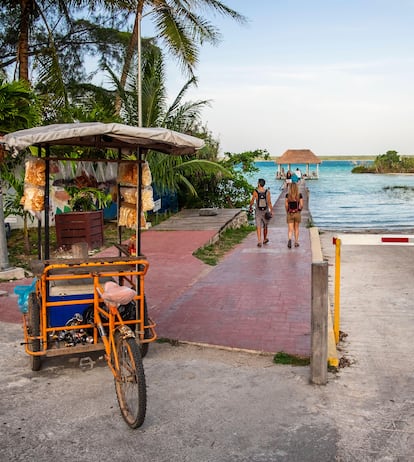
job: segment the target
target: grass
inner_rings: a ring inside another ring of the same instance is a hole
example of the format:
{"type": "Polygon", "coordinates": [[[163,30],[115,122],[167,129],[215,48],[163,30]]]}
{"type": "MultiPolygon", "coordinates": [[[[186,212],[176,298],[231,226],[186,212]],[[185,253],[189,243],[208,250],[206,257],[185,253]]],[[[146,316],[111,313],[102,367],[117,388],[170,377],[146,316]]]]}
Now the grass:
{"type": "Polygon", "coordinates": [[[310,358],[308,357],[304,357],[293,355],[291,355],[282,351],[281,351],[277,353],[276,353],[273,359],[273,362],[277,364],[281,364],[299,366],[306,366],[310,364],[310,358]]]}
{"type": "MultiPolygon", "coordinates": [[[[7,240],[9,264],[14,267],[21,267],[30,270],[30,262],[38,258],[37,232],[37,228],[29,228],[28,232],[29,236],[29,251],[28,253],[25,247],[23,229],[13,229],[10,234],[9,238],[7,240]]],[[[51,249],[56,247],[56,234],[54,228],[50,228],[49,236],[51,249]]]]}
{"type": "Polygon", "coordinates": [[[306,228],[313,228],[315,226],[312,218],[309,218],[306,224],[306,228]]]}
{"type": "Polygon", "coordinates": [[[239,228],[225,230],[220,236],[219,240],[216,243],[202,247],[195,251],[193,254],[195,256],[205,263],[212,266],[217,265],[220,260],[230,250],[245,239],[251,232],[255,230],[255,226],[250,225],[246,225],[239,228]]]}
{"type": "MultiPolygon", "coordinates": [[[[32,260],[38,260],[38,231],[36,226],[28,229],[29,235],[29,252],[26,251],[25,247],[23,229],[13,229],[7,241],[9,262],[9,265],[13,267],[19,267],[30,270],[32,260]]],[[[116,223],[112,222],[105,222],[104,227],[105,246],[107,247],[117,242],[118,237],[116,223]]],[[[52,254],[57,249],[55,226],[50,226],[49,230],[50,250],[52,254]]],[[[132,232],[130,229],[122,234],[127,239],[132,232]]],[[[43,229],[41,233],[45,233],[43,229]]]]}

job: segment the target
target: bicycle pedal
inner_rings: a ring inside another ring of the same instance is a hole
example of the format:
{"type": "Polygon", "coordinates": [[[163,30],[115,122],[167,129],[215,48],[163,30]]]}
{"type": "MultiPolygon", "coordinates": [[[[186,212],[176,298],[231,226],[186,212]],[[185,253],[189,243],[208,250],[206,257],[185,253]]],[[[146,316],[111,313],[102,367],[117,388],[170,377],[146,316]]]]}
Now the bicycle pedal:
{"type": "Polygon", "coordinates": [[[84,371],[85,371],[88,369],[93,369],[95,362],[89,357],[82,357],[84,358],[80,358],[79,365],[80,369],[84,371]]]}

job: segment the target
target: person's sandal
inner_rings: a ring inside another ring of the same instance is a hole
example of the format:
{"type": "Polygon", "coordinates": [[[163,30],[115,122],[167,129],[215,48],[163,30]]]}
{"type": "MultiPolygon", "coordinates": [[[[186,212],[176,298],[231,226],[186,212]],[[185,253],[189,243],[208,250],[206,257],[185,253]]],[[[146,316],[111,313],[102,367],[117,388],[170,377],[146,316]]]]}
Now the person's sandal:
{"type": "Polygon", "coordinates": [[[295,242],[294,246],[295,244],[295,247],[299,247],[299,242],[295,242]]]}
{"type": "Polygon", "coordinates": [[[266,238],[263,242],[263,244],[267,244],[269,241],[270,240],[266,238]]]}
{"type": "Polygon", "coordinates": [[[257,245],[258,247],[262,247],[262,243],[260,241],[257,245]]]}
{"type": "Polygon", "coordinates": [[[290,247],[291,249],[292,245],[291,241],[289,238],[288,243],[287,245],[289,249],[290,247]]]}

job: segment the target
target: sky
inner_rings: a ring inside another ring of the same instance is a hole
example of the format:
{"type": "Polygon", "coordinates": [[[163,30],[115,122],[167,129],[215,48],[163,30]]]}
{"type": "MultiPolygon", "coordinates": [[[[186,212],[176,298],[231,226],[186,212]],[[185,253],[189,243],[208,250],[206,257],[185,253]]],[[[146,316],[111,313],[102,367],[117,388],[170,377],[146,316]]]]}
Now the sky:
{"type": "MultiPolygon", "coordinates": [[[[225,4],[247,17],[248,22],[244,25],[217,16],[208,18],[221,30],[222,40],[217,46],[203,45],[195,73],[198,78],[198,87],[188,92],[188,100],[210,100],[210,107],[203,110],[202,118],[215,138],[219,139],[221,154],[265,149],[274,157],[280,156],[288,149],[310,149],[317,155],[378,155],[394,149],[401,155],[414,155],[414,0],[222,0],[225,4]]],[[[171,61],[168,65],[167,87],[171,100],[177,94],[185,81],[177,64],[171,61]]],[[[141,28],[145,37],[145,17],[141,28]]]]}

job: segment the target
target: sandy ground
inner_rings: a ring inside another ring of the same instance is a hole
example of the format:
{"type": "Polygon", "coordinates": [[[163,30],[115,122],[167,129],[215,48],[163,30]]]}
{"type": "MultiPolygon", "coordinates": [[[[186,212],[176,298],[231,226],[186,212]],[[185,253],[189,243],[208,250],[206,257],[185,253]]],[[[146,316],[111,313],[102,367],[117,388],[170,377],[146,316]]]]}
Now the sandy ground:
{"type": "MultiPolygon", "coordinates": [[[[80,371],[78,361],[48,361],[39,373],[31,372],[21,344],[22,332],[19,324],[1,323],[0,363],[1,413],[0,446],[1,460],[78,461],[124,460],[185,462],[354,461],[412,461],[414,452],[414,344],[412,340],[414,329],[414,247],[350,246],[342,248],[341,283],[341,328],[347,335],[340,345],[341,354],[351,365],[330,374],[328,385],[320,387],[309,384],[309,368],[274,365],[271,357],[185,345],[153,344],[144,362],[148,388],[148,413],[144,424],[139,430],[130,430],[122,420],[116,400],[111,372],[97,356],[91,369],[80,371]]],[[[321,234],[323,253],[329,262],[331,292],[333,288],[334,249],[331,233],[325,232],[321,234]]]]}

